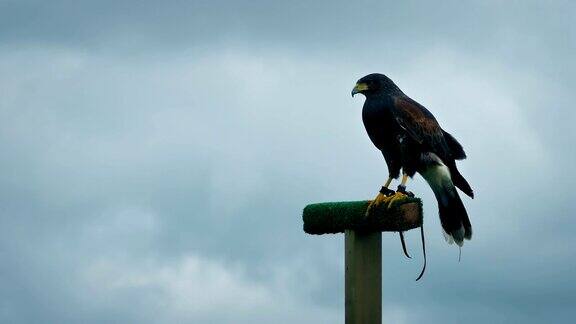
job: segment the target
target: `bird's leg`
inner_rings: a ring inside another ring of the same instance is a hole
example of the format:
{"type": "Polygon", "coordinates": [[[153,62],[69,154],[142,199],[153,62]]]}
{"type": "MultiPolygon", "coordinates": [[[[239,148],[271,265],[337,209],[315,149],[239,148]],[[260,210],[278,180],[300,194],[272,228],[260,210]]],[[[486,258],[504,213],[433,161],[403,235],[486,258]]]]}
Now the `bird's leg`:
{"type": "Polygon", "coordinates": [[[404,173],[400,184],[397,189],[397,192],[399,192],[410,197],[414,197],[414,194],[411,192],[406,191],[406,183],[408,179],[408,175],[404,173]]]}
{"type": "Polygon", "coordinates": [[[394,202],[402,199],[406,197],[406,196],[410,197],[414,197],[414,194],[406,191],[406,183],[408,179],[408,175],[404,173],[400,184],[398,187],[397,191],[391,196],[388,202],[388,208],[390,208],[394,202]]]}
{"type": "Polygon", "coordinates": [[[388,188],[393,179],[392,177],[388,177],[387,181],[386,182],[382,187],[379,192],[375,199],[371,201],[367,209],[365,216],[368,216],[373,209],[375,207],[388,200],[388,196],[389,197],[395,194],[396,193],[392,190],[388,188]]]}
{"type": "Polygon", "coordinates": [[[393,179],[392,177],[388,177],[387,181],[386,182],[382,188],[380,189],[380,193],[384,194],[385,196],[389,196],[394,194],[395,192],[392,190],[388,188],[393,179]]]}

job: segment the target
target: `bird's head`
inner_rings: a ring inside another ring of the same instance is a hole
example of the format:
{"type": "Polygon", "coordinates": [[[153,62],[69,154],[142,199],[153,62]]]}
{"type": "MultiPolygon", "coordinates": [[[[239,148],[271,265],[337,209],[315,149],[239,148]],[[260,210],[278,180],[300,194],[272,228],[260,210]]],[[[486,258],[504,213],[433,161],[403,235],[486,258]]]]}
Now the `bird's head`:
{"type": "Polygon", "coordinates": [[[358,80],[351,93],[352,97],[358,93],[364,94],[366,96],[381,94],[392,94],[401,91],[394,83],[391,79],[386,76],[382,74],[377,73],[373,73],[365,76],[358,80]]]}

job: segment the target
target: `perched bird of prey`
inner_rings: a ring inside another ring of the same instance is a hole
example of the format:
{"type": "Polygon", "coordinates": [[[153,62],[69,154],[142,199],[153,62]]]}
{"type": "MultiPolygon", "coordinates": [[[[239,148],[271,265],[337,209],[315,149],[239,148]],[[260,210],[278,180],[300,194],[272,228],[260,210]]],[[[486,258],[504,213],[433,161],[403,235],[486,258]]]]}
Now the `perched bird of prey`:
{"type": "Polygon", "coordinates": [[[413,195],[405,190],[408,177],[413,177],[416,172],[422,175],[432,189],[438,202],[439,214],[445,238],[449,243],[456,242],[459,246],[463,245],[464,239],[470,240],[472,236],[472,227],[466,210],[456,189],[458,188],[473,199],[473,190],[458,170],[455,161],[467,158],[463,148],[452,135],[442,129],[432,113],[402,92],[396,84],[385,75],[374,73],[359,79],[352,91],[352,96],[358,93],[365,95],[366,99],[363,107],[362,116],[365,128],[372,142],[382,153],[388,166],[389,176],[378,195],[371,203],[369,210],[377,205],[390,200],[391,196],[413,195]],[[388,188],[392,180],[398,178],[402,169],[403,176],[396,192],[388,188]]]}

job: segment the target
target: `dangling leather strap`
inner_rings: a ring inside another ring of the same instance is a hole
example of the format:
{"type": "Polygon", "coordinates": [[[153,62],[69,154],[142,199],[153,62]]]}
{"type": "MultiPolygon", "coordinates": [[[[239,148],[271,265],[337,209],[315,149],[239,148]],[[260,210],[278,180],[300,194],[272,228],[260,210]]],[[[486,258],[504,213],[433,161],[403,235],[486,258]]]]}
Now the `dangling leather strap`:
{"type": "Polygon", "coordinates": [[[402,246],[403,251],[406,257],[410,258],[412,257],[408,254],[405,241],[404,236],[402,231],[399,231],[400,238],[402,246]]]}
{"type": "Polygon", "coordinates": [[[424,225],[422,221],[421,230],[421,234],[422,246],[423,252],[424,262],[422,270],[420,274],[416,280],[417,281],[422,278],[426,268],[426,254],[425,241],[423,225],[424,225]]]}

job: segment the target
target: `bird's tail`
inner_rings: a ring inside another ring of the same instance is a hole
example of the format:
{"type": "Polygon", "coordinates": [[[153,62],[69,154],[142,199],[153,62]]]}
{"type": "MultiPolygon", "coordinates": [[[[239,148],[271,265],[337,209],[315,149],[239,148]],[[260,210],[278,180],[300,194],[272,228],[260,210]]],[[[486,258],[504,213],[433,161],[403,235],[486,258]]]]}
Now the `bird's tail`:
{"type": "Polygon", "coordinates": [[[473,190],[465,178],[460,174],[459,170],[458,170],[455,162],[451,162],[453,163],[449,163],[449,168],[451,176],[452,181],[454,185],[471,198],[474,198],[474,194],[473,190]]]}
{"type": "Polygon", "coordinates": [[[472,230],[470,221],[465,208],[460,198],[451,178],[451,173],[448,167],[443,164],[429,166],[422,174],[431,187],[437,199],[439,208],[439,215],[446,240],[450,243],[456,242],[459,246],[463,245],[465,239],[471,240],[472,234],[472,230]]]}

